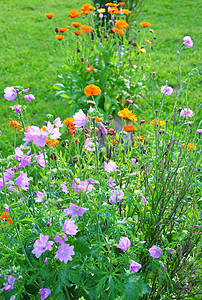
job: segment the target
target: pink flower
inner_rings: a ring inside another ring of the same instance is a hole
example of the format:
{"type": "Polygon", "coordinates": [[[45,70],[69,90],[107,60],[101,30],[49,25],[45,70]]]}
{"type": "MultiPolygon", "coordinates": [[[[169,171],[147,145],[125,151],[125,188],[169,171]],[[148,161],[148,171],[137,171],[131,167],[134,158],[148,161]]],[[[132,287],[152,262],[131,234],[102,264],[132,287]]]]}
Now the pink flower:
{"type": "Polygon", "coordinates": [[[187,47],[189,48],[193,46],[194,43],[193,42],[190,36],[186,36],[182,39],[184,40],[183,44],[187,47]]]}
{"type": "Polygon", "coordinates": [[[34,199],[36,203],[43,202],[45,197],[46,197],[46,192],[45,191],[41,192],[39,191],[35,191],[35,192],[37,196],[37,197],[34,198],[34,199]]]}
{"type": "Polygon", "coordinates": [[[61,121],[60,117],[59,117],[55,119],[54,122],[55,126],[58,128],[63,127],[63,123],[62,125],[61,121]]]}
{"type": "Polygon", "coordinates": [[[10,181],[13,176],[14,176],[14,172],[13,169],[9,168],[11,169],[6,169],[4,173],[4,179],[5,183],[6,181],[10,181]]]}
{"type": "Polygon", "coordinates": [[[198,134],[201,135],[202,131],[202,129],[197,129],[198,134]]]}
{"type": "Polygon", "coordinates": [[[28,166],[31,162],[31,156],[25,155],[26,156],[22,156],[21,159],[20,168],[28,166]]]}
{"type": "Polygon", "coordinates": [[[36,126],[31,126],[30,128],[29,126],[27,132],[24,132],[25,137],[24,138],[25,143],[24,146],[26,146],[29,142],[33,141],[33,145],[34,144],[38,146],[44,147],[45,145],[45,143],[48,133],[43,130],[41,130],[36,126]]]}
{"type": "Polygon", "coordinates": [[[88,137],[85,141],[84,146],[88,151],[95,151],[95,147],[94,143],[89,140],[89,139],[88,137]]]}
{"type": "Polygon", "coordinates": [[[22,106],[20,105],[14,105],[15,112],[18,114],[21,112],[22,106]]]}
{"type": "Polygon", "coordinates": [[[152,256],[154,258],[160,258],[161,254],[161,248],[154,245],[155,246],[152,246],[149,250],[150,256],[152,256]]]}
{"type": "Polygon", "coordinates": [[[78,227],[73,220],[69,219],[66,219],[63,227],[63,231],[67,234],[72,235],[70,236],[76,235],[78,227]]]}
{"type": "Polygon", "coordinates": [[[107,183],[110,189],[114,190],[115,185],[116,186],[115,182],[114,182],[112,177],[110,177],[107,183]]]}
{"type": "Polygon", "coordinates": [[[16,96],[17,98],[17,91],[12,87],[8,87],[4,89],[4,98],[8,100],[8,101],[12,101],[15,100],[16,96]]]}
{"type": "Polygon", "coordinates": [[[144,205],[146,205],[147,201],[145,197],[142,195],[140,195],[141,200],[143,201],[144,205]]]}
{"type": "Polygon", "coordinates": [[[65,209],[64,211],[66,215],[66,216],[71,215],[72,217],[77,216],[77,218],[78,220],[78,217],[83,216],[83,215],[87,209],[85,208],[80,207],[75,205],[76,204],[70,203],[69,208],[65,209]]]}
{"type": "Polygon", "coordinates": [[[118,167],[115,162],[111,161],[109,161],[109,163],[104,162],[103,164],[106,171],[110,173],[114,171],[117,171],[118,169],[118,167]]]}
{"type": "Polygon", "coordinates": [[[170,87],[162,86],[161,89],[161,93],[165,94],[165,96],[168,96],[172,94],[173,93],[173,89],[170,87]]]}
{"type": "Polygon", "coordinates": [[[27,173],[21,173],[17,178],[15,182],[16,185],[20,188],[26,191],[27,191],[29,187],[29,183],[30,179],[27,177],[27,173]]]}
{"type": "Polygon", "coordinates": [[[39,292],[41,295],[41,300],[44,300],[45,299],[50,295],[51,291],[50,290],[46,288],[43,288],[39,290],[39,292]]]}
{"type": "Polygon", "coordinates": [[[66,185],[66,182],[63,182],[60,187],[61,187],[62,191],[67,194],[69,193],[69,191],[66,185]]]}
{"type": "Polygon", "coordinates": [[[124,192],[121,190],[120,189],[117,193],[117,191],[113,193],[109,200],[110,203],[112,204],[116,202],[117,200],[117,202],[121,202],[122,200],[123,195],[124,197],[124,192]]]}
{"type": "Polygon", "coordinates": [[[38,259],[41,255],[41,254],[48,250],[50,251],[52,250],[52,246],[54,242],[52,241],[48,241],[49,237],[48,235],[43,235],[42,232],[40,235],[40,239],[35,241],[34,246],[33,244],[34,250],[32,250],[32,252],[38,259]]]}
{"type": "Polygon", "coordinates": [[[193,115],[193,111],[191,109],[183,108],[185,109],[181,110],[180,115],[181,116],[185,118],[188,117],[186,118],[191,118],[193,115]]]}
{"type": "Polygon", "coordinates": [[[60,138],[61,134],[59,131],[59,128],[54,128],[54,125],[50,123],[52,122],[48,121],[46,129],[47,130],[46,132],[48,133],[48,137],[52,139],[56,139],[60,138]]]}
{"type": "Polygon", "coordinates": [[[136,273],[137,273],[142,266],[142,265],[132,260],[130,262],[130,266],[129,271],[136,273]]]}
{"type": "Polygon", "coordinates": [[[64,242],[68,240],[68,239],[65,233],[61,233],[60,235],[65,239],[63,240],[60,236],[56,235],[54,239],[57,243],[58,243],[62,245],[64,243],[66,243],[64,242]]]}
{"type": "Polygon", "coordinates": [[[130,248],[131,244],[130,240],[126,237],[121,237],[119,243],[115,245],[117,245],[117,248],[119,248],[124,252],[128,249],[130,248]]]}
{"type": "Polygon", "coordinates": [[[15,148],[16,160],[20,161],[20,158],[24,155],[22,149],[21,151],[22,146],[18,147],[15,148]]]}
{"type": "Polygon", "coordinates": [[[91,192],[94,188],[95,187],[91,184],[89,184],[88,180],[83,181],[79,180],[81,179],[75,178],[74,177],[72,187],[77,194],[81,192],[87,192],[87,193],[91,192]]]}
{"type": "Polygon", "coordinates": [[[105,127],[101,122],[99,128],[100,129],[103,135],[107,133],[107,131],[105,127]]]}
{"type": "Polygon", "coordinates": [[[74,126],[78,128],[82,127],[84,128],[87,122],[87,117],[81,109],[73,116],[74,121],[72,122],[76,125],[74,126]]]}
{"type": "Polygon", "coordinates": [[[170,248],[169,250],[170,255],[171,254],[172,254],[177,250],[170,248]]]}
{"type": "Polygon", "coordinates": [[[64,261],[65,265],[68,261],[72,261],[72,259],[73,258],[70,256],[75,254],[74,250],[73,252],[74,246],[70,246],[69,244],[67,244],[64,243],[60,245],[56,253],[55,258],[58,258],[61,262],[64,261]]]}
{"type": "Polygon", "coordinates": [[[25,94],[24,99],[29,101],[30,103],[32,99],[33,101],[35,99],[34,95],[30,94],[27,95],[26,96],[25,94]]]}
{"type": "Polygon", "coordinates": [[[37,163],[43,170],[45,167],[45,162],[44,158],[43,153],[39,152],[39,154],[36,158],[37,163]]]}

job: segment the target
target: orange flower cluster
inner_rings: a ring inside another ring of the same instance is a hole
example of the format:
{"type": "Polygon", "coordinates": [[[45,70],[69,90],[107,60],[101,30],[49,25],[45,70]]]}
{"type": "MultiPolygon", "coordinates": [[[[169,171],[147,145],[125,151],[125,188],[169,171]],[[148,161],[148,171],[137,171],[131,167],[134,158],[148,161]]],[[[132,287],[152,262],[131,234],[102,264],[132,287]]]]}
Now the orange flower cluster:
{"type": "Polygon", "coordinates": [[[125,5],[125,2],[119,2],[120,7],[121,6],[125,5]]]}
{"type": "Polygon", "coordinates": [[[82,6],[81,11],[81,15],[90,14],[92,14],[91,10],[95,10],[97,9],[89,4],[85,4],[83,5],[82,6]]]}
{"type": "Polygon", "coordinates": [[[72,21],[71,26],[75,27],[79,28],[78,27],[82,26],[82,24],[78,22],[73,22],[72,21]]]}
{"type": "Polygon", "coordinates": [[[137,121],[137,117],[136,117],[135,113],[134,113],[130,110],[126,108],[124,108],[124,109],[118,112],[118,116],[120,116],[122,118],[134,121],[137,121]]]}
{"type": "Polygon", "coordinates": [[[82,34],[82,32],[78,30],[76,30],[72,32],[76,35],[78,35],[82,34]]]}
{"type": "Polygon", "coordinates": [[[14,129],[17,128],[18,133],[20,130],[19,129],[22,125],[18,122],[15,120],[14,121],[11,117],[11,121],[8,121],[9,124],[10,122],[10,127],[14,126],[13,127],[14,129]]]}
{"type": "Polygon", "coordinates": [[[138,136],[135,138],[141,141],[144,141],[145,138],[142,136],[138,137],[140,136],[138,136]]]}
{"type": "Polygon", "coordinates": [[[142,22],[139,24],[145,28],[150,26],[152,25],[148,22],[142,22]]]}
{"type": "Polygon", "coordinates": [[[127,132],[131,132],[135,130],[137,128],[135,126],[131,125],[127,125],[123,127],[123,130],[127,132]]]}
{"type": "Polygon", "coordinates": [[[87,70],[86,71],[87,73],[93,71],[94,69],[94,67],[93,66],[89,66],[87,70]]]}
{"type": "MultiPolygon", "coordinates": [[[[151,121],[150,124],[153,126],[159,126],[159,119],[155,119],[151,121]]],[[[167,124],[163,121],[160,121],[160,127],[163,128],[161,127],[167,124]]]]}
{"type": "Polygon", "coordinates": [[[51,146],[55,146],[60,142],[56,139],[53,139],[47,138],[45,142],[46,142],[47,145],[51,146]]]}
{"type": "Polygon", "coordinates": [[[119,28],[120,29],[127,29],[129,26],[127,22],[125,20],[121,19],[122,20],[118,20],[115,24],[115,26],[119,28]]]}
{"type": "Polygon", "coordinates": [[[88,97],[93,96],[97,96],[101,94],[101,89],[97,86],[93,84],[86,86],[84,90],[86,96],[88,97]]]}
{"type": "MultiPolygon", "coordinates": [[[[13,221],[11,217],[10,218],[10,213],[4,212],[3,213],[2,212],[0,216],[1,220],[2,223],[7,223],[9,225],[13,223],[13,221]]],[[[1,227],[0,227],[1,230],[3,228],[1,227]]],[[[5,227],[8,228],[8,226],[5,227]]]]}
{"type": "Polygon", "coordinates": [[[80,28],[81,32],[88,33],[92,32],[92,27],[91,27],[87,25],[82,25],[80,28]]]}
{"type": "MultiPolygon", "coordinates": [[[[100,119],[97,115],[95,118],[96,123],[97,122],[101,121],[100,120],[100,119]]],[[[88,114],[87,119],[90,121],[92,121],[92,116],[91,118],[88,114]]]]}
{"type": "Polygon", "coordinates": [[[119,34],[119,35],[124,36],[124,31],[122,29],[114,28],[113,27],[112,31],[119,34]]]}
{"type": "Polygon", "coordinates": [[[183,144],[182,147],[185,148],[187,148],[185,149],[191,151],[191,150],[195,151],[197,148],[193,143],[189,143],[187,144],[183,144]]]}
{"type": "Polygon", "coordinates": [[[49,18],[47,19],[52,19],[55,15],[53,13],[52,13],[45,14],[45,17],[49,18]]]}
{"type": "Polygon", "coordinates": [[[122,9],[122,13],[127,15],[132,13],[131,12],[131,11],[127,9],[122,9]]]}
{"type": "Polygon", "coordinates": [[[107,6],[112,7],[117,7],[117,4],[110,2],[111,3],[106,3],[105,6],[106,6],[109,7],[107,6]]]}
{"type": "Polygon", "coordinates": [[[70,134],[73,134],[75,131],[75,127],[73,122],[74,120],[74,119],[70,117],[68,118],[64,121],[64,124],[68,125],[67,126],[67,128],[70,134]]]}
{"type": "Polygon", "coordinates": [[[65,27],[66,28],[59,28],[59,32],[67,32],[69,29],[65,27]]]}
{"type": "Polygon", "coordinates": [[[81,14],[77,12],[79,11],[75,10],[72,10],[70,11],[68,16],[72,18],[75,18],[79,16],[81,14]]]}
{"type": "Polygon", "coordinates": [[[61,40],[65,37],[62,35],[57,35],[54,37],[58,40],[61,40]]]}
{"type": "Polygon", "coordinates": [[[114,14],[119,15],[120,13],[119,9],[116,7],[111,7],[110,11],[109,9],[108,12],[110,14],[114,14]]]}

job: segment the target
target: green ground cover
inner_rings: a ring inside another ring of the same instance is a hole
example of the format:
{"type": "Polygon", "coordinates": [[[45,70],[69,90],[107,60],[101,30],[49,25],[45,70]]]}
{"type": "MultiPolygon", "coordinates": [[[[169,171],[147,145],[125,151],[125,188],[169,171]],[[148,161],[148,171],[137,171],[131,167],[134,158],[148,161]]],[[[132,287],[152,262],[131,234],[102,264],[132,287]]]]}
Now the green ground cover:
{"type": "MultiPolygon", "coordinates": [[[[7,122],[13,115],[7,106],[12,105],[3,98],[3,89],[8,86],[19,85],[30,88],[30,92],[35,95],[36,99],[29,106],[26,116],[27,123],[34,125],[42,125],[46,114],[50,113],[55,117],[59,116],[63,119],[69,115],[69,108],[66,100],[54,97],[55,91],[52,85],[57,82],[58,71],[65,59],[58,51],[58,42],[51,33],[50,22],[44,17],[45,13],[51,12],[56,15],[52,22],[53,27],[64,27],[70,24],[72,20],[67,16],[70,9],[79,9],[86,1],[79,0],[69,1],[60,0],[56,2],[51,0],[38,1],[40,0],[22,1],[13,0],[7,1],[1,1],[0,22],[2,37],[1,41],[0,60],[1,88],[0,92],[1,106],[1,120],[0,129],[2,133],[0,141],[0,148],[4,154],[11,150],[13,143],[13,138],[9,138],[13,132],[9,127],[7,122]]],[[[182,1],[180,0],[173,1],[157,0],[152,1],[148,0],[143,3],[142,9],[139,13],[136,20],[137,24],[142,21],[149,21],[152,25],[156,39],[151,57],[151,70],[146,69],[146,73],[155,71],[157,74],[156,85],[160,86],[165,84],[165,80],[169,80],[170,85],[175,86],[177,74],[177,57],[176,53],[180,46],[185,35],[191,36],[194,42],[194,47],[189,49],[184,49],[181,55],[182,76],[184,76],[194,68],[198,68],[201,60],[201,53],[200,49],[201,37],[199,34],[201,21],[201,11],[200,0],[193,1],[189,0],[182,1]]],[[[200,77],[193,73],[191,80],[190,88],[187,94],[187,99],[190,108],[196,111],[198,108],[200,100],[200,77]]],[[[138,103],[143,110],[147,110],[149,106],[147,99],[150,95],[146,93],[145,99],[138,103]]],[[[166,104],[169,109],[169,103],[166,104]]],[[[149,115],[147,119],[151,119],[149,115]]]]}

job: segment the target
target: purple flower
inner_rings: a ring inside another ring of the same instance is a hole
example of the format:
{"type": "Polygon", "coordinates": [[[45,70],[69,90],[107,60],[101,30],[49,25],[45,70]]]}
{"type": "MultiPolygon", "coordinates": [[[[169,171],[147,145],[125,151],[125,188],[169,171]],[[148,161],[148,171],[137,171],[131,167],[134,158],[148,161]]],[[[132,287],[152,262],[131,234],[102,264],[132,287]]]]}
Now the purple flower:
{"type": "Polygon", "coordinates": [[[99,182],[94,180],[90,178],[89,178],[88,182],[90,183],[88,184],[94,184],[95,185],[99,184],[99,182]]]}
{"type": "Polygon", "coordinates": [[[78,227],[77,224],[76,226],[74,220],[68,219],[66,219],[63,227],[63,231],[67,234],[72,236],[75,235],[76,235],[78,227]]]}
{"type": "Polygon", "coordinates": [[[112,178],[113,177],[110,177],[107,183],[110,189],[114,190],[114,188],[116,185],[112,178]]]}
{"type": "Polygon", "coordinates": [[[184,40],[183,44],[187,47],[189,48],[193,46],[194,43],[193,42],[190,36],[186,36],[182,39],[184,40]]]}
{"type": "Polygon", "coordinates": [[[160,258],[161,254],[161,248],[154,245],[155,246],[152,246],[149,250],[150,256],[152,256],[154,258],[160,258]]]}
{"type": "Polygon", "coordinates": [[[46,257],[44,260],[43,264],[44,262],[44,264],[48,262],[48,258],[46,257]]]}
{"type": "Polygon", "coordinates": [[[39,152],[39,154],[36,158],[37,163],[43,170],[45,167],[45,162],[44,158],[43,153],[39,152]]]}
{"type": "Polygon", "coordinates": [[[161,267],[165,272],[165,267],[163,263],[162,262],[161,267]]]}
{"type": "Polygon", "coordinates": [[[88,137],[85,141],[84,146],[87,150],[88,151],[95,151],[95,147],[94,143],[89,140],[89,139],[88,137]]]}
{"type": "Polygon", "coordinates": [[[66,185],[66,182],[63,182],[60,186],[62,190],[66,195],[67,193],[68,195],[69,191],[66,185]]]}
{"type": "Polygon", "coordinates": [[[136,273],[137,273],[142,266],[142,265],[132,260],[130,262],[130,266],[129,271],[136,273]]]}
{"type": "Polygon", "coordinates": [[[81,109],[73,116],[74,121],[72,122],[76,125],[74,126],[78,128],[82,127],[84,128],[87,122],[87,117],[81,109]]]}
{"type": "Polygon", "coordinates": [[[27,173],[21,173],[17,178],[15,182],[16,185],[20,188],[26,191],[27,191],[29,187],[29,183],[30,179],[27,177],[27,173]]]}
{"type": "Polygon", "coordinates": [[[37,196],[37,197],[34,198],[34,199],[36,203],[43,202],[44,199],[42,198],[46,197],[46,192],[44,191],[45,192],[36,191],[35,192],[37,196]]]}
{"type": "Polygon", "coordinates": [[[136,158],[132,158],[131,161],[134,165],[135,164],[137,160],[136,158]]]}
{"type": "Polygon", "coordinates": [[[40,239],[35,241],[34,246],[33,244],[34,250],[32,250],[32,253],[35,254],[35,255],[38,259],[41,255],[43,253],[47,250],[51,251],[52,249],[52,244],[55,242],[51,241],[48,241],[49,237],[50,236],[46,235],[40,234],[40,239]]]}
{"type": "Polygon", "coordinates": [[[11,169],[6,169],[4,173],[4,181],[10,181],[13,176],[14,176],[14,172],[13,169],[9,168],[11,169]]]}
{"type": "Polygon", "coordinates": [[[24,90],[23,89],[23,93],[25,93],[29,92],[29,88],[28,88],[24,90]]]}
{"type": "Polygon", "coordinates": [[[121,202],[122,200],[123,195],[124,197],[124,192],[121,190],[117,191],[119,192],[114,192],[110,198],[109,201],[111,204],[115,203],[117,200],[117,202],[121,202]]]}
{"type": "Polygon", "coordinates": [[[119,243],[120,244],[116,244],[118,249],[119,247],[124,252],[128,249],[130,248],[131,244],[130,240],[126,237],[121,237],[119,243]]]}
{"type": "Polygon", "coordinates": [[[170,255],[171,254],[172,254],[177,250],[170,248],[169,250],[170,255]]]}
{"type": "Polygon", "coordinates": [[[197,131],[199,134],[200,136],[202,132],[202,129],[197,129],[197,131]]]}
{"type": "Polygon", "coordinates": [[[14,105],[15,112],[18,114],[21,112],[22,106],[20,105],[14,105]]]}
{"type": "Polygon", "coordinates": [[[16,159],[20,161],[20,159],[23,155],[23,151],[20,149],[23,147],[19,146],[21,147],[16,147],[15,149],[16,159]]]}
{"type": "Polygon", "coordinates": [[[21,158],[20,168],[28,166],[31,162],[31,156],[26,155],[22,157],[21,158]]]}
{"type": "Polygon", "coordinates": [[[168,96],[172,94],[173,93],[173,89],[170,87],[162,86],[161,89],[161,93],[165,94],[165,96],[168,96]]]}
{"type": "Polygon", "coordinates": [[[27,95],[26,96],[25,94],[24,99],[29,101],[30,103],[32,99],[33,101],[35,99],[34,95],[30,94],[27,95]]]}
{"type": "Polygon", "coordinates": [[[5,211],[8,213],[9,213],[9,207],[6,203],[4,206],[5,211]]]}
{"type": "Polygon", "coordinates": [[[105,169],[105,172],[106,170],[109,174],[110,173],[114,171],[117,171],[118,169],[118,167],[115,162],[111,161],[109,161],[109,163],[104,162],[103,164],[105,169]]]}
{"type": "Polygon", "coordinates": [[[8,101],[12,101],[15,100],[16,96],[17,98],[17,91],[12,87],[8,87],[4,89],[4,98],[8,100],[8,101]]]}
{"type": "Polygon", "coordinates": [[[18,278],[18,280],[22,280],[22,276],[20,275],[18,278]]]}
{"type": "Polygon", "coordinates": [[[64,261],[65,265],[68,261],[72,261],[72,259],[71,255],[73,255],[75,254],[74,250],[73,252],[74,246],[70,246],[69,244],[62,243],[64,244],[61,244],[56,252],[55,258],[58,258],[61,262],[64,261]]]}
{"type": "Polygon", "coordinates": [[[48,121],[46,129],[47,130],[46,132],[48,133],[48,137],[50,137],[52,139],[56,139],[60,138],[61,134],[59,131],[59,128],[54,128],[54,124],[50,124],[52,123],[49,121],[48,121]]]}
{"type": "Polygon", "coordinates": [[[88,180],[83,181],[79,180],[81,179],[75,178],[74,177],[72,187],[77,194],[81,192],[87,192],[87,193],[91,192],[94,188],[95,187],[91,184],[89,184],[88,180]]]}
{"type": "Polygon", "coordinates": [[[101,13],[99,13],[99,18],[103,18],[105,16],[101,13]]]}
{"type": "Polygon", "coordinates": [[[54,122],[55,126],[58,128],[63,127],[63,123],[62,125],[61,121],[60,117],[59,117],[55,119],[54,122]]]}
{"type": "Polygon", "coordinates": [[[77,218],[78,220],[78,217],[83,216],[83,215],[87,209],[85,208],[80,207],[75,205],[76,204],[70,203],[69,208],[65,209],[64,211],[66,215],[66,216],[71,215],[72,217],[77,216],[77,218]]]}
{"type": "Polygon", "coordinates": [[[24,146],[25,146],[30,142],[32,141],[35,145],[43,147],[45,146],[45,143],[48,133],[43,130],[41,130],[36,126],[29,126],[27,132],[24,132],[25,137],[24,138],[25,143],[24,146]]]}
{"type": "Polygon", "coordinates": [[[142,195],[140,195],[141,200],[143,201],[144,205],[146,205],[147,201],[145,197],[142,195]]]}
{"type": "Polygon", "coordinates": [[[193,115],[193,111],[191,109],[183,108],[185,109],[181,110],[180,115],[181,116],[185,118],[188,117],[186,118],[191,118],[193,115]]]}
{"type": "Polygon", "coordinates": [[[39,292],[41,295],[41,300],[44,300],[45,299],[50,295],[51,291],[50,290],[46,288],[43,288],[39,290],[39,292]]]}
{"type": "Polygon", "coordinates": [[[99,128],[100,129],[103,135],[107,133],[107,131],[105,127],[101,122],[99,128]]]}

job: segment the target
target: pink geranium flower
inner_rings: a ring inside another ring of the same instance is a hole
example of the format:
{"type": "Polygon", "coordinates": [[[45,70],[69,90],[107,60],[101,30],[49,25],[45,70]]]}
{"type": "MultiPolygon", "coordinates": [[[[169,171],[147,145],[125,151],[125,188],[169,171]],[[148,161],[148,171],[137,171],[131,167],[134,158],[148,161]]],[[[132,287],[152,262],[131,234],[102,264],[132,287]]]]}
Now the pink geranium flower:
{"type": "Polygon", "coordinates": [[[87,117],[81,109],[76,113],[75,113],[73,117],[74,121],[73,122],[75,125],[75,127],[79,128],[83,127],[84,128],[87,122],[87,117]]]}
{"type": "Polygon", "coordinates": [[[150,256],[152,256],[154,258],[160,258],[161,254],[161,248],[154,245],[155,246],[152,246],[149,250],[150,256]]]}
{"type": "Polygon", "coordinates": [[[173,89],[171,87],[167,87],[165,86],[167,85],[161,87],[161,93],[165,94],[165,96],[168,96],[172,94],[173,93],[173,89]]]}
{"type": "Polygon", "coordinates": [[[29,187],[29,183],[30,179],[27,177],[27,173],[21,173],[17,178],[15,182],[16,185],[20,188],[26,191],[27,191],[29,187]]]}
{"type": "Polygon", "coordinates": [[[69,244],[62,243],[59,247],[57,251],[56,252],[55,258],[58,258],[61,262],[64,261],[65,265],[68,261],[72,261],[72,259],[73,258],[70,256],[75,254],[74,250],[73,252],[74,246],[70,246],[69,244]]]}
{"type": "Polygon", "coordinates": [[[40,235],[40,239],[35,241],[34,246],[33,244],[34,250],[32,250],[32,252],[38,259],[41,255],[41,254],[48,250],[50,251],[52,250],[52,246],[54,242],[52,241],[48,241],[49,237],[48,235],[43,235],[42,232],[40,235]]]}
{"type": "Polygon", "coordinates": [[[93,142],[92,143],[88,137],[85,141],[84,146],[85,149],[86,147],[87,151],[95,151],[95,146],[93,142]]]}
{"type": "Polygon", "coordinates": [[[78,227],[77,224],[76,226],[74,220],[68,219],[66,219],[63,227],[63,231],[67,234],[72,236],[75,235],[76,235],[78,227]]]}
{"type": "Polygon", "coordinates": [[[193,42],[190,36],[186,36],[182,39],[184,40],[183,44],[187,47],[189,48],[193,46],[194,43],[193,42]]]}
{"type": "Polygon", "coordinates": [[[129,271],[136,273],[137,273],[142,266],[142,265],[136,262],[131,260],[130,262],[130,266],[129,271]]]}
{"type": "Polygon", "coordinates": [[[126,237],[121,237],[119,243],[115,245],[117,245],[117,248],[119,248],[124,252],[131,247],[131,244],[130,240],[126,237]]]}
{"type": "Polygon", "coordinates": [[[118,167],[115,162],[111,161],[109,161],[109,163],[104,162],[103,165],[104,165],[104,169],[109,173],[114,172],[112,171],[117,171],[118,169],[118,167]]]}

